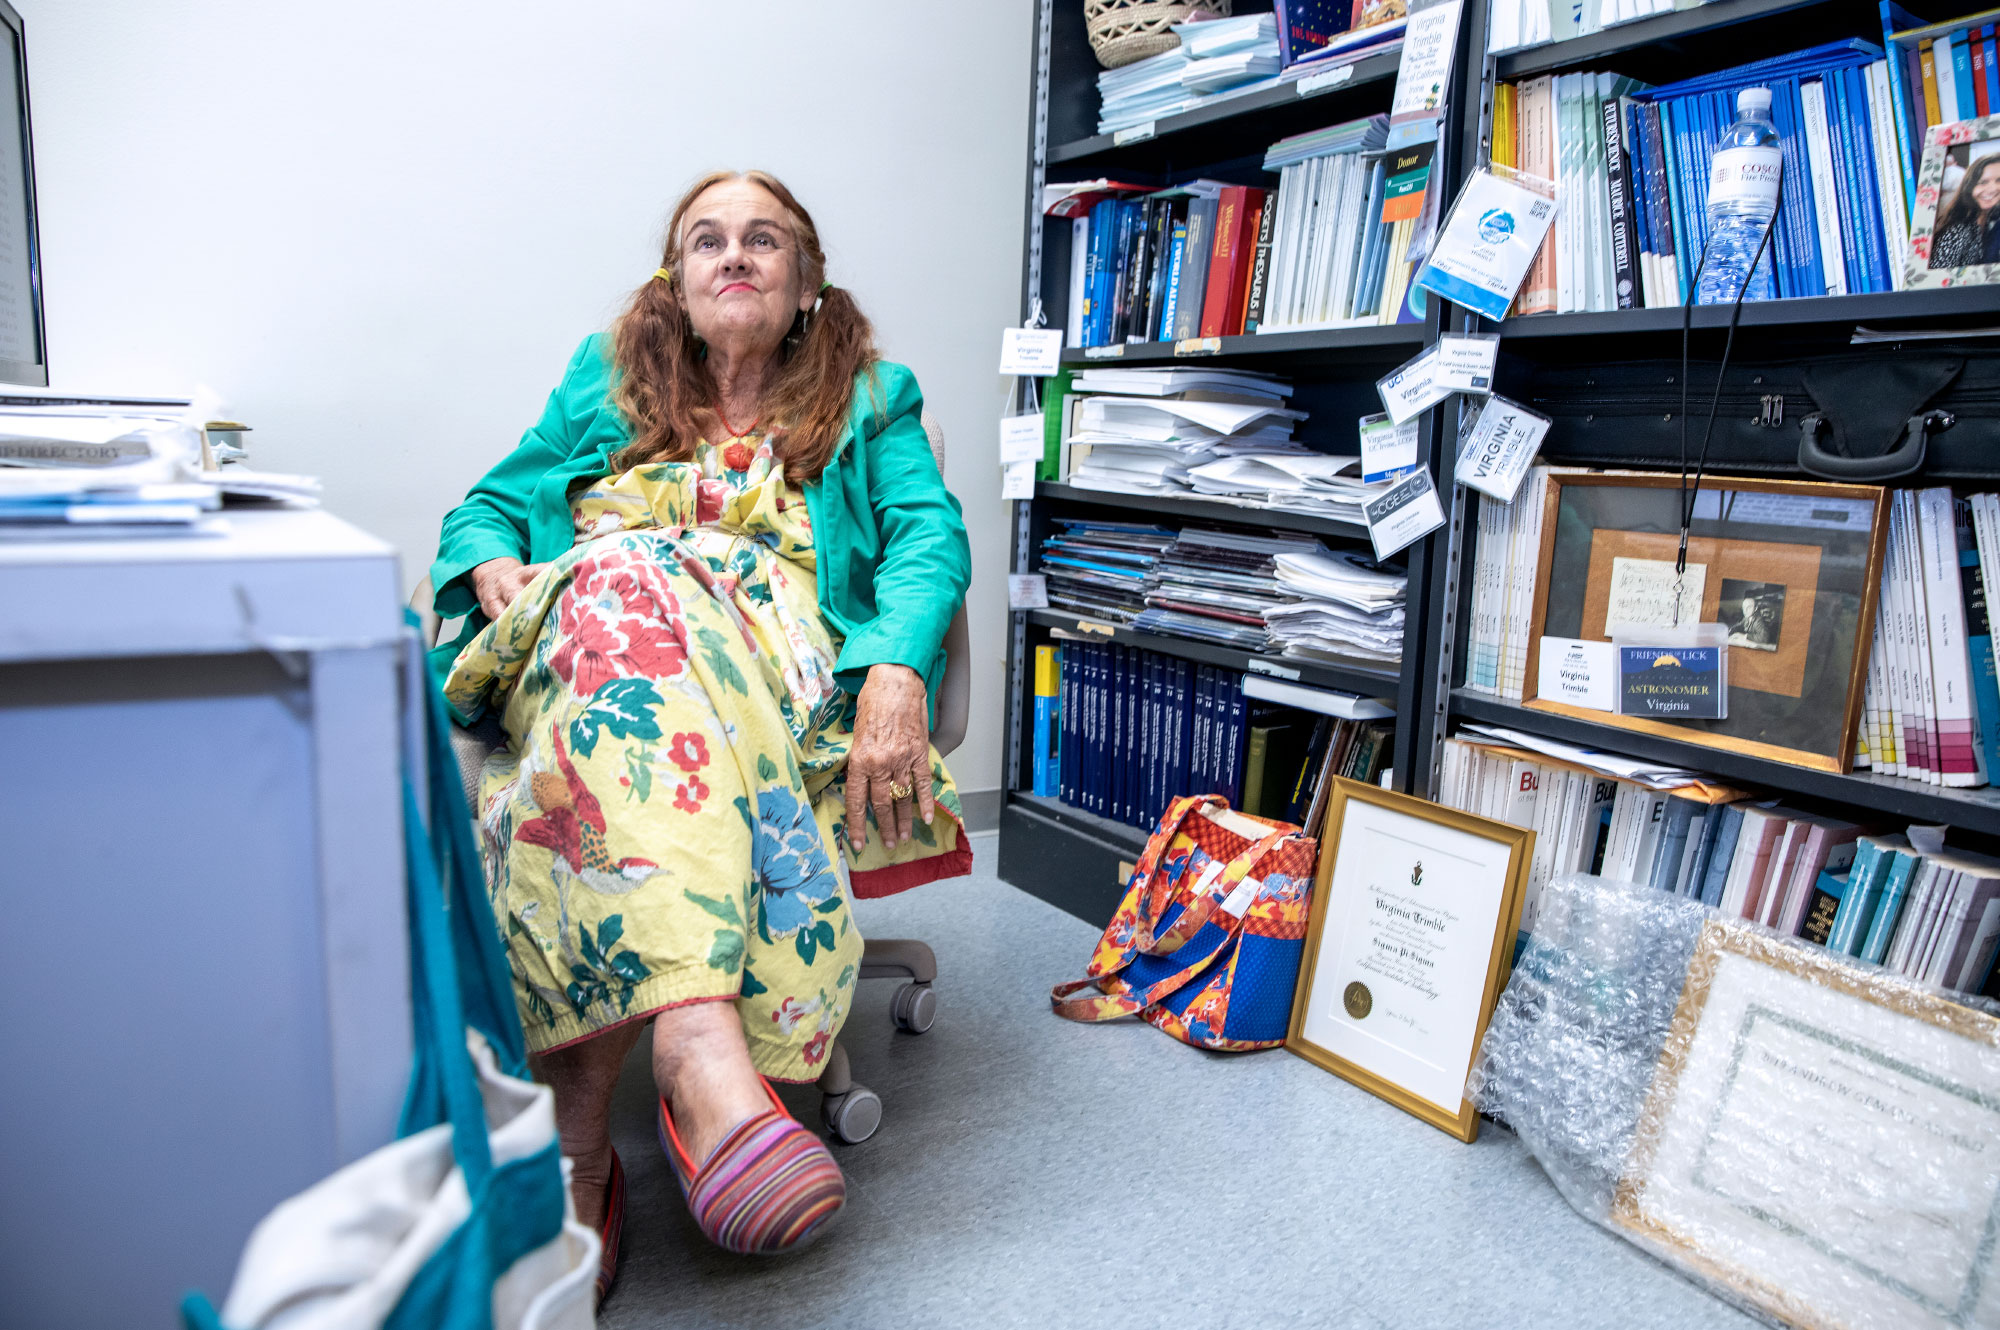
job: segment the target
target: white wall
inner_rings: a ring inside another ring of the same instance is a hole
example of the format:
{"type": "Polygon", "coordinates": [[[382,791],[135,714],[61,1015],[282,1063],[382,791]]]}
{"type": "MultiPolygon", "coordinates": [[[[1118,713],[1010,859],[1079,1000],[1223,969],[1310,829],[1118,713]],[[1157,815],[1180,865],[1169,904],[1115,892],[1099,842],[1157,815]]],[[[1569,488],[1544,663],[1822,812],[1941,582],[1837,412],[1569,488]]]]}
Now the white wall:
{"type": "Polygon", "coordinates": [[[1032,0],[872,0],[839,6],[800,0],[396,0],[312,6],[245,0],[14,0],[27,25],[51,364],[57,382],[127,391],[174,391],[208,383],[251,425],[255,464],[323,476],[329,509],[395,543],[412,584],[431,560],[440,516],[535,417],[579,338],[605,325],[657,262],[664,214],[689,178],[715,166],[768,168],[787,182],[816,216],[834,280],[858,293],[889,357],[913,366],[952,443],[948,479],[965,506],[976,570],[970,608],[976,671],[970,736],[951,766],[964,790],[998,785],[1007,507],[998,498],[996,423],[1007,387],[994,373],[999,330],[1017,314],[1032,0]]]}

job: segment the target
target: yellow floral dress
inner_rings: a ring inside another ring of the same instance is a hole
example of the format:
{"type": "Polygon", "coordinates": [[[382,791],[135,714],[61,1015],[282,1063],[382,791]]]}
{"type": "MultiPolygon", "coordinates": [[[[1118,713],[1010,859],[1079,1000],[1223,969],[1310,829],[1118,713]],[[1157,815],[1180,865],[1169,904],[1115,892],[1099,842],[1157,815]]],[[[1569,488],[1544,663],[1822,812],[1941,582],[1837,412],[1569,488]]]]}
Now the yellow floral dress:
{"type": "Polygon", "coordinates": [[[971,870],[957,793],[934,749],[930,754],[940,818],[888,852],[870,815],[862,853],[847,849],[843,788],[857,700],[833,678],[838,651],[818,610],[813,540],[803,494],[787,484],[768,435],[701,445],[693,462],[646,465],[596,482],[571,500],[577,541],[459,654],[445,689],[461,718],[497,707],[509,740],[483,771],[480,817],[486,873],[531,1051],[546,1051],[678,1004],[736,1000],[755,1067],[773,1080],[813,1080],[849,1010],[862,948],[849,902],[971,870]]]}

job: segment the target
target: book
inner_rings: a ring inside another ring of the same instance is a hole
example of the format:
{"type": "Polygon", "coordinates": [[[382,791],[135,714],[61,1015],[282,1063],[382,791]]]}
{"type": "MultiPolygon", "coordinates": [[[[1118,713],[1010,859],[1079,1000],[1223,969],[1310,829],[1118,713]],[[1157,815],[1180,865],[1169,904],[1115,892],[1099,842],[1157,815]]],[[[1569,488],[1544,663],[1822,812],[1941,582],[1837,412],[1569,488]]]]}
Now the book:
{"type": "Polygon", "coordinates": [[[1922,857],[1907,847],[1889,850],[1892,860],[1886,872],[1878,904],[1859,953],[1861,959],[1874,963],[1882,963],[1900,922],[1912,878],[1922,857]]]}
{"type": "Polygon", "coordinates": [[[1224,188],[1219,200],[1209,259],[1208,274],[1198,332],[1200,337],[1218,337],[1224,335],[1228,308],[1240,292],[1238,254],[1245,251],[1244,231],[1251,204],[1249,188],[1231,185],[1224,188]]]}
{"type": "Polygon", "coordinates": [[[1198,336],[1209,274],[1208,259],[1212,252],[1219,205],[1216,199],[1198,198],[1190,202],[1178,289],[1175,301],[1176,313],[1170,336],[1162,340],[1178,341],[1198,336]]]}
{"type": "Polygon", "coordinates": [[[1265,304],[1269,282],[1271,253],[1278,209],[1275,200],[1267,196],[1258,213],[1258,225],[1255,251],[1241,332],[1254,335],[1263,320],[1265,304]]]}
{"type": "Polygon", "coordinates": [[[1822,871],[1816,879],[1797,935],[1817,944],[1825,945],[1829,936],[1841,902],[1851,887],[1849,874],[1822,871]]]}
{"type": "Polygon", "coordinates": [[[1039,796],[1060,797],[1061,791],[1060,710],[1061,678],[1058,647],[1043,645],[1035,649],[1034,699],[1035,697],[1033,792],[1039,796]]]}

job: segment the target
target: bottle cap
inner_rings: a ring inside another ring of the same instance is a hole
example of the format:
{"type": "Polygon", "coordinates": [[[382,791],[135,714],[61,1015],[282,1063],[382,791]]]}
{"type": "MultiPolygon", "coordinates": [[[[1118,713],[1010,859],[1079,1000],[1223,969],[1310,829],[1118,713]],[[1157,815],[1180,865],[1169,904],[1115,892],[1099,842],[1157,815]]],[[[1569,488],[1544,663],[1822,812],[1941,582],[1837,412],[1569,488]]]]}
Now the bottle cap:
{"type": "Polygon", "coordinates": [[[1752,87],[1740,90],[1737,100],[1737,108],[1739,115],[1768,113],[1772,104],[1772,94],[1770,88],[1760,87],[1752,87]]]}

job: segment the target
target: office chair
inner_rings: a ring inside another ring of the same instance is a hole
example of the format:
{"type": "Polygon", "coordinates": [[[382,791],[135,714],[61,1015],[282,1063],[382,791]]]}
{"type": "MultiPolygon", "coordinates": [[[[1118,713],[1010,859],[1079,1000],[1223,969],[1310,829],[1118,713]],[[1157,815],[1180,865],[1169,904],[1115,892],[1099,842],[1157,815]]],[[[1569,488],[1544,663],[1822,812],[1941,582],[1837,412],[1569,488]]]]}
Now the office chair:
{"type": "MultiPolygon", "coordinates": [[[[934,1023],[936,962],[930,946],[917,939],[865,939],[859,979],[900,978],[906,981],[892,998],[891,1015],[896,1027],[911,1034],[923,1034],[934,1023]]],[[[829,1134],[843,1143],[856,1144],[871,1137],[879,1126],[883,1109],[878,1094],[852,1079],[848,1054],[836,1039],[817,1085],[822,1094],[822,1117],[829,1134]]],[[[965,609],[961,604],[945,636],[946,665],[936,701],[932,743],[940,756],[949,755],[964,739],[969,707],[969,628],[965,609]]],[[[472,727],[453,726],[451,741],[469,804],[477,816],[480,775],[486,756],[507,742],[496,716],[490,712],[472,727]]],[[[410,605],[418,616],[425,645],[436,645],[442,624],[433,607],[434,589],[427,574],[412,594],[410,605]]],[[[941,473],[945,465],[942,428],[927,409],[921,419],[941,473]]]]}

